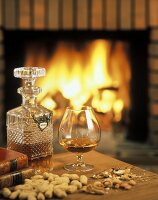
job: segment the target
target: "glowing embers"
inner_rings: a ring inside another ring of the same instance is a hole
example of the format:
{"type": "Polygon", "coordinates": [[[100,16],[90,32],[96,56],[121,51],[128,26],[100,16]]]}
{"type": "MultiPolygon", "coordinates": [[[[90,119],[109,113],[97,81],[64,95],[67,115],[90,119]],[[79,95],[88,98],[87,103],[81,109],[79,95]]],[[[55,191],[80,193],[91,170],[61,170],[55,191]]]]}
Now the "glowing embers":
{"type": "Polygon", "coordinates": [[[43,88],[43,90],[38,100],[42,104],[50,109],[55,109],[57,114],[59,110],[65,109],[65,107],[70,105],[76,108],[78,108],[85,104],[92,105],[97,112],[104,113],[113,112],[116,121],[120,121],[123,108],[129,108],[130,104],[129,91],[130,71],[130,67],[126,49],[127,45],[121,42],[112,42],[107,40],[99,39],[80,44],[75,44],[71,42],[59,42],[56,47],[55,51],[53,51],[52,56],[48,58],[45,53],[39,53],[35,55],[31,51],[27,53],[25,64],[25,66],[40,65],[46,66],[47,74],[46,78],[38,81],[38,85],[43,88]]]}

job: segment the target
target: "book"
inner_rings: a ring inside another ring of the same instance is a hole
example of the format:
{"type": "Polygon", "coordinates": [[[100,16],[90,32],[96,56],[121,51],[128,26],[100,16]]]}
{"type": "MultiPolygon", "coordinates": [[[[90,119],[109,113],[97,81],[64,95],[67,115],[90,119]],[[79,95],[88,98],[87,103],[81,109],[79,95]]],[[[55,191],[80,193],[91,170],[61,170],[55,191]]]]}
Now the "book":
{"type": "Polygon", "coordinates": [[[28,167],[28,159],[27,155],[23,154],[22,153],[11,150],[5,148],[1,148],[0,146],[0,175],[2,175],[12,172],[20,170],[28,167]]]}
{"type": "Polygon", "coordinates": [[[26,178],[31,178],[34,174],[35,176],[35,170],[30,168],[26,168],[28,169],[19,170],[21,171],[12,172],[12,173],[1,176],[0,177],[0,189],[5,187],[9,187],[23,183],[26,178]]]}

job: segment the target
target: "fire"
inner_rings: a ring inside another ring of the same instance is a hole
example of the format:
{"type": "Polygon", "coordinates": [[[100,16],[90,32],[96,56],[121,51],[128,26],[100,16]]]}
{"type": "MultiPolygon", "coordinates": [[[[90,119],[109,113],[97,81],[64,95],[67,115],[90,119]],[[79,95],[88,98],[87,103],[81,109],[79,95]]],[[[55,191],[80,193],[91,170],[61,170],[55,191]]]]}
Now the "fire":
{"type": "Polygon", "coordinates": [[[106,113],[111,111],[113,107],[114,103],[116,100],[116,96],[115,92],[110,91],[106,90],[104,90],[100,95],[99,91],[98,94],[94,96],[93,100],[92,101],[92,106],[99,112],[101,112],[106,113]]]}
{"type": "MultiPolygon", "coordinates": [[[[42,88],[42,92],[39,96],[38,100],[45,106],[50,109],[54,109],[60,106],[57,104],[62,104],[58,97],[54,97],[57,93],[68,101],[70,105],[75,108],[79,108],[88,102],[95,108],[98,112],[105,113],[112,111],[117,114],[116,120],[121,120],[121,113],[125,105],[127,108],[129,105],[129,100],[128,87],[130,78],[129,71],[129,63],[126,58],[121,52],[118,56],[118,60],[115,55],[114,59],[111,55],[112,49],[112,43],[105,40],[100,39],[98,40],[94,40],[85,45],[82,51],[77,49],[72,46],[65,44],[67,43],[60,42],[57,47],[51,58],[44,62],[47,67],[47,73],[46,77],[38,80],[37,84],[42,88]],[[125,77],[122,78],[120,65],[123,63],[119,61],[120,57],[125,60],[124,64],[126,68],[125,77]],[[111,88],[117,88],[117,90],[109,89],[111,88]],[[116,66],[119,69],[115,70],[116,66]],[[110,56],[112,57],[110,62],[110,56]],[[110,67],[113,70],[109,70],[110,67]],[[123,78],[124,82],[121,82],[123,78]]],[[[25,65],[33,65],[31,58],[34,55],[29,55],[26,59],[25,65]]],[[[123,48],[120,44],[114,49],[123,48]]],[[[63,102],[63,107],[67,106],[67,104],[63,102]]],[[[42,55],[41,60],[42,64],[44,59],[42,55]]],[[[40,58],[38,58],[38,63],[40,63],[40,58]]],[[[116,54],[115,50],[112,55],[116,54]]]]}
{"type": "Polygon", "coordinates": [[[113,107],[113,108],[115,116],[114,115],[115,121],[120,121],[122,116],[121,110],[122,111],[124,105],[122,100],[120,99],[118,99],[114,102],[113,107]]]}
{"type": "Polygon", "coordinates": [[[107,86],[112,84],[112,80],[109,74],[108,73],[107,68],[108,70],[107,64],[107,60],[108,54],[109,44],[104,41],[104,43],[102,40],[99,40],[95,41],[92,48],[94,48],[93,49],[90,62],[91,68],[90,70],[89,68],[89,73],[91,70],[92,75],[92,79],[89,80],[93,80],[93,87],[97,89],[100,88],[107,86]]]}
{"type": "Polygon", "coordinates": [[[56,105],[55,101],[52,101],[54,100],[50,97],[46,97],[41,103],[44,105],[46,105],[44,106],[51,110],[56,108],[57,105],[56,105]]]}

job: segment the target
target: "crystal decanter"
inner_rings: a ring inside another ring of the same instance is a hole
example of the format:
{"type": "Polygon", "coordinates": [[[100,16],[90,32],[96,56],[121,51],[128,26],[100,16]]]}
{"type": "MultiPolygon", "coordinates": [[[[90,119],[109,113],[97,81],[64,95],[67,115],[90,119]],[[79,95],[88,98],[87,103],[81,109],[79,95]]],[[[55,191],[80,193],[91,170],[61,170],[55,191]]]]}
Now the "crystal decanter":
{"type": "Polygon", "coordinates": [[[7,144],[8,148],[21,152],[28,155],[29,160],[31,160],[52,155],[53,150],[52,141],[53,141],[52,112],[42,106],[37,104],[37,96],[41,91],[41,89],[35,85],[36,78],[40,77],[45,76],[45,69],[36,67],[23,67],[19,68],[14,68],[14,76],[17,78],[22,78],[24,81],[24,86],[19,88],[18,89],[18,93],[22,95],[22,106],[18,107],[7,112],[7,144]]]}

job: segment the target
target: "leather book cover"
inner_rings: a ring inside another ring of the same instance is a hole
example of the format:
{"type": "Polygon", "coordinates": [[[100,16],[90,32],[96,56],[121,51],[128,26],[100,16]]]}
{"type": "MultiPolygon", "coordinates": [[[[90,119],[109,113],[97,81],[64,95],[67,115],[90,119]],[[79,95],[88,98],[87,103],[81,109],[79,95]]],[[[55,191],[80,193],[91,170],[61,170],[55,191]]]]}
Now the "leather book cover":
{"type": "Polygon", "coordinates": [[[0,146],[0,176],[11,172],[18,171],[18,170],[23,169],[27,167],[28,167],[28,159],[27,155],[23,154],[22,153],[11,150],[5,148],[1,148],[0,146]]]}
{"type": "Polygon", "coordinates": [[[21,171],[12,172],[12,173],[1,176],[0,177],[0,189],[6,187],[8,187],[16,185],[23,183],[26,178],[31,178],[34,174],[35,176],[35,170],[30,168],[26,168],[28,169],[19,170],[21,171]]]}

